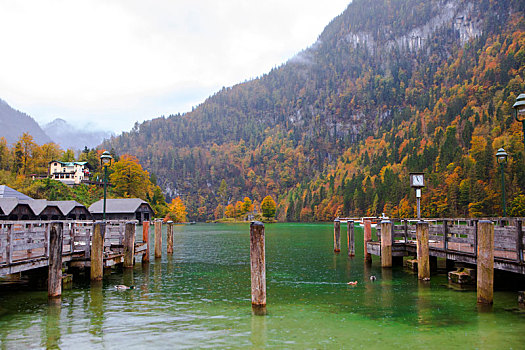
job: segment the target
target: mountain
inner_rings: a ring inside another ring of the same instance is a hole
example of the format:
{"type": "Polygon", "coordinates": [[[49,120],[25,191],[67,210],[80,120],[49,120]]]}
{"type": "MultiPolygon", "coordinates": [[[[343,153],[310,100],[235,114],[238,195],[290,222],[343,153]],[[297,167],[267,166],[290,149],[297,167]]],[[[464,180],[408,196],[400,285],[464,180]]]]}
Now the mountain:
{"type": "Polygon", "coordinates": [[[104,139],[111,137],[112,133],[101,131],[84,131],[86,130],[76,128],[62,119],[58,118],[43,126],[43,130],[58,144],[64,149],[82,150],[86,147],[89,148],[93,148],[102,143],[104,139]]]}
{"type": "Polygon", "coordinates": [[[26,114],[12,108],[4,101],[0,99],[0,137],[4,137],[10,144],[18,140],[19,137],[24,133],[29,133],[33,138],[35,142],[41,145],[52,141],[51,140],[48,135],[44,132],[35,120],[26,114]]]}
{"type": "Polygon", "coordinates": [[[342,14],[331,21],[315,43],[285,64],[257,79],[219,91],[189,113],[159,118],[136,125],[132,130],[106,142],[104,146],[117,152],[135,154],[149,171],[153,172],[168,196],[183,195],[191,219],[201,220],[222,215],[223,206],[247,196],[260,202],[265,195],[272,195],[278,202],[278,219],[291,221],[330,220],[337,216],[387,213],[402,216],[414,215],[414,196],[408,185],[408,173],[413,170],[427,172],[427,186],[423,192],[423,216],[485,216],[501,214],[499,176],[494,150],[504,146],[510,156],[505,171],[510,206],[525,192],[525,168],[520,126],[512,117],[512,104],[518,94],[525,91],[525,2],[517,0],[354,0],[342,14]]]}

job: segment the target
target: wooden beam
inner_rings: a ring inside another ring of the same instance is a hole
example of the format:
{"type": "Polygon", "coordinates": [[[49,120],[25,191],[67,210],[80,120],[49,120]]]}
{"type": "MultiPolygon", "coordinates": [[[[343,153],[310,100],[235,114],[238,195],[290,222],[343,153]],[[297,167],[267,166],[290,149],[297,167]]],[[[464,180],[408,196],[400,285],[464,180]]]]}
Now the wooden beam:
{"type": "Polygon", "coordinates": [[[429,249],[429,235],[428,237],[429,229],[429,222],[421,221],[416,224],[417,246],[418,274],[418,278],[423,280],[430,278],[430,272],[429,249]]]}
{"type": "Polygon", "coordinates": [[[486,220],[482,220],[477,223],[478,232],[477,237],[477,302],[480,304],[492,304],[493,302],[494,265],[494,222],[486,220]]]}
{"type": "Polygon", "coordinates": [[[266,285],[265,262],[265,229],[263,223],[256,221],[251,223],[250,228],[250,253],[251,275],[251,288],[252,310],[255,315],[266,315],[266,285]]]}
{"type": "Polygon", "coordinates": [[[91,280],[97,281],[103,279],[104,262],[104,240],[106,229],[106,222],[97,222],[93,224],[93,232],[91,246],[91,263],[90,270],[91,280]]]}
{"type": "Polygon", "coordinates": [[[162,258],[162,220],[156,220],[154,224],[154,235],[155,243],[154,241],[155,246],[154,251],[155,259],[158,259],[162,258]]]}
{"type": "Polygon", "coordinates": [[[174,243],[173,238],[174,240],[173,233],[173,221],[168,221],[167,226],[167,254],[172,255],[174,250],[174,243]]]}
{"type": "Polygon", "coordinates": [[[135,237],[135,222],[127,222],[125,227],[123,247],[124,246],[123,254],[124,252],[124,257],[123,268],[132,268],[134,264],[134,259],[135,237]]]}
{"type": "Polygon", "coordinates": [[[385,220],[381,221],[381,266],[384,268],[392,268],[392,222],[385,220]]]}
{"type": "Polygon", "coordinates": [[[60,297],[62,292],[62,262],[63,240],[63,223],[59,222],[54,222],[50,225],[49,236],[49,252],[48,283],[48,297],[53,298],[60,297]]]}

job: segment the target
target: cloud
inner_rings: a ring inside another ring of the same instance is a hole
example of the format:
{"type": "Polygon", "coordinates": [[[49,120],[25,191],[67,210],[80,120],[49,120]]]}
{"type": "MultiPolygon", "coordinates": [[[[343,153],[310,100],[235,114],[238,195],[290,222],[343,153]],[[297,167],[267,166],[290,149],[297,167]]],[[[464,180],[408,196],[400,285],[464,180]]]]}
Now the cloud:
{"type": "Polygon", "coordinates": [[[0,0],[0,39],[3,49],[0,58],[0,96],[16,108],[28,113],[41,122],[61,117],[71,122],[81,122],[89,115],[90,122],[119,131],[129,129],[136,120],[149,119],[157,115],[188,111],[222,86],[227,86],[262,75],[313,43],[327,23],[346,8],[347,1],[333,0],[329,2],[288,0],[284,1],[269,0],[262,2],[242,0],[217,0],[140,1],[136,0],[102,1],[27,0],[18,2],[0,0]]]}

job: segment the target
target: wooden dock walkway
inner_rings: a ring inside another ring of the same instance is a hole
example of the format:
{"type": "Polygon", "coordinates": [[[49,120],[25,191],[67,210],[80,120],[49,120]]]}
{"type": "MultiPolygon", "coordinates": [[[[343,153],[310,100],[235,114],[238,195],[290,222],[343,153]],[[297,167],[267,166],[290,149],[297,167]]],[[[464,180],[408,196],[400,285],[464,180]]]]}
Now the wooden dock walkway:
{"type": "MultiPolygon", "coordinates": [[[[457,220],[451,219],[441,219],[430,222],[429,229],[429,255],[434,257],[443,258],[448,260],[476,265],[477,261],[478,241],[478,219],[457,220]]],[[[503,225],[497,222],[494,226],[494,268],[520,274],[525,274],[523,225],[521,219],[511,220],[510,225],[503,225]]],[[[392,224],[392,257],[416,256],[416,220],[403,220],[389,219],[392,224]]],[[[381,256],[381,225],[377,225],[377,241],[368,241],[366,245],[368,252],[377,256],[381,256]]]]}
{"type": "MultiPolygon", "coordinates": [[[[58,223],[62,225],[62,263],[67,263],[73,267],[90,267],[91,241],[94,223],[90,221],[69,221],[6,221],[0,222],[0,277],[48,266],[50,258],[50,228],[52,223],[58,223]]],[[[123,244],[126,221],[107,221],[104,243],[104,267],[109,267],[123,262],[124,256],[124,248],[123,244]]],[[[133,255],[138,255],[147,249],[147,242],[135,242],[133,255]]]]}

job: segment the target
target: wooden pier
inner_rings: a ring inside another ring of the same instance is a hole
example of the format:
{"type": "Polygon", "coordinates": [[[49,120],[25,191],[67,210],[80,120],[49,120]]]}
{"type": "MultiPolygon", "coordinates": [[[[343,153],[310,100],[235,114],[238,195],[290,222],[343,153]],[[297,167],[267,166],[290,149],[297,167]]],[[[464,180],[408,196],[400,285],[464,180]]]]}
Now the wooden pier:
{"type": "Polygon", "coordinates": [[[87,221],[69,221],[6,221],[0,222],[0,277],[40,268],[51,266],[56,258],[59,266],[66,264],[71,267],[84,268],[90,268],[92,263],[93,237],[96,225],[102,224],[105,231],[101,233],[102,240],[100,249],[102,258],[101,266],[105,268],[126,262],[130,265],[130,261],[147,249],[147,242],[135,242],[129,235],[135,236],[135,229],[136,221],[108,221],[104,224],[99,222],[87,221]],[[128,232],[128,237],[126,239],[126,227],[128,232]],[[129,246],[131,240],[133,247],[129,246]],[[56,257],[58,251],[60,256],[56,257]],[[125,253],[129,255],[126,259],[125,253]]]}
{"type": "MultiPolygon", "coordinates": [[[[452,219],[441,219],[429,221],[428,242],[429,256],[446,259],[452,261],[476,265],[478,261],[478,251],[479,219],[466,219],[462,220],[452,219]]],[[[525,275],[525,269],[523,252],[524,248],[523,226],[521,218],[507,221],[494,221],[494,269],[502,270],[525,275]]],[[[416,256],[417,250],[417,237],[416,232],[417,220],[400,220],[390,219],[391,224],[392,257],[416,256]]],[[[378,240],[366,242],[367,252],[377,256],[381,256],[381,225],[377,225],[377,232],[378,240]]]]}

